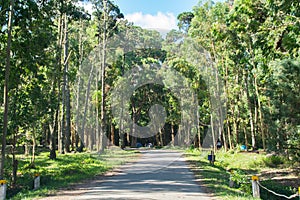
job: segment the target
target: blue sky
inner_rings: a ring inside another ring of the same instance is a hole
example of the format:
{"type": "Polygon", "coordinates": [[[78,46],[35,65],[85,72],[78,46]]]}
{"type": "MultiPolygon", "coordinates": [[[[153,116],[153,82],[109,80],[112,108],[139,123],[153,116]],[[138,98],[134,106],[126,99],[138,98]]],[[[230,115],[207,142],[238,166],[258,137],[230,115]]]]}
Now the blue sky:
{"type": "MultiPolygon", "coordinates": [[[[172,29],[177,29],[177,16],[181,13],[187,11],[192,11],[193,7],[198,4],[199,0],[111,0],[116,4],[117,4],[127,20],[134,23],[135,25],[140,26],[147,29],[155,29],[163,33],[169,32],[172,29]]],[[[90,2],[83,4],[86,9],[90,11],[92,10],[92,5],[90,2]]]]}
{"type": "Polygon", "coordinates": [[[141,12],[145,14],[149,14],[154,15],[158,13],[156,12],[168,13],[172,13],[177,16],[180,13],[186,11],[191,11],[193,6],[198,5],[196,4],[200,1],[198,0],[114,0],[114,1],[125,15],[137,12],[141,12]]]}
{"type": "Polygon", "coordinates": [[[136,25],[149,29],[156,29],[162,32],[167,32],[172,29],[177,29],[177,16],[181,13],[187,11],[191,11],[194,6],[198,4],[199,0],[113,0],[119,7],[121,11],[125,16],[128,21],[132,22],[136,25]]]}

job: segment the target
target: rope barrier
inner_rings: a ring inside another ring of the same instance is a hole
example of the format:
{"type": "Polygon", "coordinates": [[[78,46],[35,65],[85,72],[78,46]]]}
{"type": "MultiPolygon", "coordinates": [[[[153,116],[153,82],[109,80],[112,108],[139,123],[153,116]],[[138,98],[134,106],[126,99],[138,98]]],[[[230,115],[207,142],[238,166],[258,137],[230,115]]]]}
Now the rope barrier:
{"type": "Polygon", "coordinates": [[[257,181],[258,185],[262,188],[273,194],[277,196],[286,198],[287,199],[291,199],[296,197],[300,195],[300,194],[297,194],[299,193],[289,196],[289,197],[285,195],[279,194],[271,190],[270,190],[262,185],[261,185],[259,181],[257,181]]]}

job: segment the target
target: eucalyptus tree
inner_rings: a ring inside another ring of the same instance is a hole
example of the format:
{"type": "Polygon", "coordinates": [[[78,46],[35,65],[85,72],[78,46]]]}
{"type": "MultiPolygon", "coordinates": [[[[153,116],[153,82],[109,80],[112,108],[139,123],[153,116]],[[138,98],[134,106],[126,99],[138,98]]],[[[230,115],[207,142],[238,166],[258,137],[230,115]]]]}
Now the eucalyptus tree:
{"type": "MultiPolygon", "coordinates": [[[[283,127],[279,130],[285,129],[284,122],[278,124],[278,126],[274,126],[272,118],[274,111],[271,104],[279,101],[272,100],[271,93],[278,98],[274,93],[265,91],[274,91],[270,87],[272,84],[267,80],[278,80],[273,75],[274,67],[279,65],[290,66],[295,66],[288,61],[282,61],[288,59],[296,61],[299,57],[299,1],[290,1],[286,4],[278,1],[259,1],[240,0],[233,3],[234,4],[220,3],[214,4],[210,2],[204,3],[194,9],[194,15],[189,30],[189,34],[193,37],[206,49],[210,52],[218,66],[225,83],[225,88],[228,100],[227,109],[228,113],[226,121],[229,144],[230,148],[240,143],[247,143],[250,131],[253,148],[262,147],[265,149],[274,143],[269,138],[276,138],[275,135],[285,138],[285,134],[277,130],[273,130],[272,127],[283,127]],[[241,133],[245,134],[243,139],[241,133]],[[234,140],[230,139],[233,135],[234,140]]],[[[283,140],[279,138],[278,149],[283,150],[283,140]]],[[[292,70],[281,70],[282,75],[293,73],[292,70]]],[[[289,106],[295,103],[289,102],[289,106]]]]}
{"type": "Polygon", "coordinates": [[[270,106],[265,110],[269,111],[267,116],[269,128],[268,149],[275,150],[281,152],[284,150],[286,152],[296,161],[300,161],[299,148],[300,141],[299,140],[300,128],[299,126],[300,122],[299,118],[300,114],[299,104],[300,100],[299,93],[300,76],[299,78],[300,66],[299,60],[287,59],[281,61],[271,62],[270,68],[271,76],[267,80],[268,87],[267,85],[266,95],[270,100],[270,106]]]}
{"type": "Polygon", "coordinates": [[[82,80],[81,73],[83,66],[84,60],[88,55],[92,51],[95,37],[94,34],[94,25],[90,15],[81,10],[80,12],[76,12],[76,15],[73,15],[75,19],[70,22],[70,29],[73,31],[70,31],[69,36],[70,49],[73,53],[71,59],[69,60],[70,64],[69,78],[70,80],[72,99],[73,104],[72,105],[72,119],[73,125],[75,122],[72,138],[71,144],[72,150],[76,147],[77,151],[80,143],[83,148],[83,141],[81,141],[81,137],[80,125],[79,121],[81,109],[80,108],[80,103],[81,95],[81,86],[82,80]]]}
{"type": "Polygon", "coordinates": [[[298,57],[299,44],[297,30],[299,30],[299,2],[292,1],[288,3],[289,7],[277,1],[248,1],[244,0],[235,2],[235,12],[232,12],[228,17],[231,32],[235,34],[234,38],[231,38],[232,41],[240,40],[240,43],[243,50],[240,59],[244,63],[245,69],[248,75],[249,87],[250,98],[248,98],[248,105],[253,108],[248,110],[253,112],[254,128],[251,124],[251,128],[257,133],[257,137],[262,139],[262,145],[265,150],[266,148],[266,134],[275,134],[269,131],[272,126],[267,125],[273,121],[267,121],[264,117],[267,115],[266,110],[270,104],[266,101],[265,90],[268,86],[265,82],[271,74],[272,66],[269,64],[278,59],[279,60],[290,58],[294,59],[298,57]]]}
{"type": "MultiPolygon", "coordinates": [[[[225,3],[219,3],[214,4],[211,0],[200,4],[194,8],[193,13],[193,17],[190,23],[188,35],[193,38],[198,45],[203,47],[211,56],[211,59],[217,68],[218,73],[222,76],[226,75],[226,71],[227,67],[226,62],[228,60],[227,51],[227,41],[224,37],[224,33],[226,30],[226,17],[229,11],[229,6],[225,3]]],[[[218,134],[218,139],[223,141],[225,145],[230,137],[230,129],[224,129],[227,130],[227,136],[224,130],[217,130],[218,134]]],[[[220,84],[223,80],[215,79],[216,83],[209,83],[212,84],[216,84],[217,90],[222,91],[227,91],[228,83],[220,84]],[[225,88],[220,88],[223,84],[225,88]]],[[[224,113],[215,115],[211,112],[211,119],[217,119],[219,115],[223,115],[224,113]]],[[[223,122],[219,121],[217,122],[221,125],[219,127],[223,126],[223,122]]],[[[206,103],[208,103],[212,106],[211,100],[206,103]]],[[[218,112],[223,112],[221,108],[218,112]]],[[[225,81],[229,78],[224,77],[225,81]]],[[[210,93],[214,93],[214,91],[210,91],[210,93]]],[[[210,125],[213,127],[213,124],[210,125]]],[[[228,121],[228,117],[226,120],[228,121]]]]}
{"type": "Polygon", "coordinates": [[[96,117],[95,115],[96,123],[96,138],[97,136],[96,146],[98,151],[102,151],[105,145],[103,141],[104,137],[107,132],[107,124],[106,97],[107,93],[106,89],[106,71],[107,63],[106,65],[107,47],[107,42],[108,38],[115,34],[118,30],[118,21],[124,17],[117,5],[115,5],[112,1],[108,0],[101,0],[99,1],[92,1],[94,5],[95,10],[94,14],[97,20],[97,31],[96,35],[98,36],[98,48],[102,50],[99,52],[99,58],[101,61],[101,70],[99,70],[97,66],[96,75],[96,90],[98,90],[98,86],[99,74],[101,79],[101,89],[100,120],[100,134],[98,129],[99,125],[98,124],[99,111],[98,104],[99,99],[97,94],[96,96],[96,117]]]}
{"type": "MultiPolygon", "coordinates": [[[[74,54],[77,53],[82,57],[80,54],[83,50],[82,49],[80,53],[69,44],[70,37],[69,35],[76,30],[76,27],[69,28],[70,23],[77,21],[83,24],[83,21],[87,21],[91,19],[90,15],[85,11],[75,5],[76,1],[66,1],[65,10],[63,14],[63,25],[62,23],[63,29],[63,55],[62,64],[63,68],[62,95],[61,121],[61,145],[60,152],[70,152],[71,138],[71,109],[70,86],[70,80],[71,76],[69,68],[70,68],[70,64],[71,60],[75,58],[74,54]]],[[[78,39],[82,40],[82,36],[78,39]]],[[[79,31],[85,31],[80,29],[79,31]]],[[[84,33],[79,33],[82,34],[84,33]]]]}

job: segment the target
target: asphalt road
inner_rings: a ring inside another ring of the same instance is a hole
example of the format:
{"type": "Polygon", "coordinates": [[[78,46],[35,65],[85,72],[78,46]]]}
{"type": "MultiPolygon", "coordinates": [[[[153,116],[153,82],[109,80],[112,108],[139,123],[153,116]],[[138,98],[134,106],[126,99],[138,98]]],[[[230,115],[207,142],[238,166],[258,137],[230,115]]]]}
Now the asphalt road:
{"type": "Polygon", "coordinates": [[[47,198],[48,199],[60,199],[93,200],[97,199],[118,200],[174,200],[178,199],[183,200],[205,200],[212,199],[208,194],[204,193],[200,185],[196,182],[193,174],[190,170],[181,153],[176,151],[156,150],[141,151],[142,155],[141,158],[136,162],[122,167],[119,173],[110,177],[106,177],[102,180],[96,181],[86,184],[75,190],[59,194],[59,196],[47,198]]]}

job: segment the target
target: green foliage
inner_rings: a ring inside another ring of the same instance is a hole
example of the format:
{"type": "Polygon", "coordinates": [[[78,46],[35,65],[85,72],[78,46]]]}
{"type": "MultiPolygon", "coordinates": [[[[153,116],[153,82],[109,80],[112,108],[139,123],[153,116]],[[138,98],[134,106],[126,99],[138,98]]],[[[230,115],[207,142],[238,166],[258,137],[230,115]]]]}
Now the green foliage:
{"type": "MultiPolygon", "coordinates": [[[[259,174],[263,171],[269,170],[271,169],[262,162],[269,157],[265,155],[261,155],[253,153],[239,153],[235,152],[234,154],[220,151],[216,153],[216,161],[213,167],[207,160],[207,156],[209,152],[200,151],[195,149],[193,150],[188,149],[186,152],[186,156],[195,175],[195,176],[201,180],[201,184],[203,184],[207,187],[209,192],[211,191],[217,198],[224,199],[234,199],[238,200],[245,199],[252,199],[252,188],[250,179],[252,175],[259,174]],[[229,180],[235,181],[234,188],[229,188],[229,180]]],[[[297,193],[297,188],[287,186],[277,183],[273,180],[260,180],[260,183],[270,189],[280,194],[284,194],[288,196],[297,193]]],[[[271,199],[281,199],[261,188],[261,198],[266,200],[271,199]]]]}
{"type": "Polygon", "coordinates": [[[178,25],[179,29],[184,31],[187,32],[188,32],[188,30],[190,26],[192,20],[194,16],[195,15],[191,12],[184,12],[180,14],[179,14],[177,18],[179,21],[178,25]]]}
{"type": "Polygon", "coordinates": [[[40,196],[44,196],[58,189],[68,187],[69,185],[79,183],[95,176],[100,175],[109,170],[126,162],[130,161],[136,157],[135,151],[128,151],[108,150],[100,155],[98,154],[82,153],[61,155],[55,160],[49,160],[48,153],[42,152],[36,159],[34,166],[29,163],[29,158],[24,159],[20,159],[19,168],[18,172],[19,176],[16,189],[8,189],[8,198],[16,199],[31,198],[40,196]],[[37,191],[32,191],[33,187],[33,179],[35,174],[39,173],[41,177],[41,188],[37,191]]]}
{"type": "Polygon", "coordinates": [[[114,33],[118,32],[117,20],[124,18],[124,16],[121,12],[119,8],[113,1],[107,0],[102,0],[98,1],[92,0],[95,10],[94,15],[97,19],[99,23],[97,26],[97,36],[102,39],[102,35],[104,32],[108,35],[105,36],[106,38],[111,37],[114,33]],[[107,3],[106,4],[106,5],[103,4],[107,3]]]}
{"type": "MultiPolygon", "coordinates": [[[[208,163],[207,156],[208,152],[203,152],[198,150],[190,151],[189,150],[186,152],[186,156],[190,164],[192,170],[193,170],[197,179],[198,177],[201,181],[201,184],[205,185],[208,191],[213,193],[215,197],[222,199],[247,200],[254,199],[251,194],[247,193],[249,192],[249,185],[251,189],[250,181],[247,185],[248,180],[242,170],[235,170],[237,171],[234,176],[235,181],[240,184],[234,188],[230,188],[229,186],[230,172],[229,174],[226,166],[226,168],[222,166],[219,160],[220,153],[216,155],[216,160],[215,167],[208,163]]],[[[227,154],[221,154],[223,157],[227,157],[229,158],[223,161],[226,163],[235,163],[232,159],[232,154],[227,154]]]]}
{"type": "MultiPolygon", "coordinates": [[[[225,126],[221,135],[227,143],[227,147],[231,148],[228,154],[220,152],[217,156],[217,172],[203,161],[213,179],[220,175],[227,180],[228,176],[222,174],[225,168],[237,168],[244,170],[250,167],[256,170],[260,167],[278,167],[289,162],[299,163],[300,159],[299,149],[300,143],[300,36],[300,8],[298,0],[279,1],[275,0],[235,0],[232,6],[227,2],[202,1],[190,12],[184,12],[178,16],[181,31],[171,30],[164,40],[158,31],[142,29],[122,19],[123,15],[118,6],[109,0],[105,9],[104,0],[93,1],[95,9],[94,19],[77,6],[76,1],[53,1],[16,0],[14,8],[11,55],[11,69],[9,85],[9,111],[8,144],[17,145],[32,144],[35,137],[37,144],[48,145],[52,137],[55,142],[58,135],[57,124],[60,124],[61,116],[57,118],[56,113],[61,113],[63,69],[62,46],[66,44],[62,35],[63,28],[61,19],[65,13],[69,21],[68,40],[70,56],[69,69],[66,73],[70,84],[70,97],[74,99],[83,93],[74,89],[82,83],[75,82],[80,75],[83,60],[101,40],[105,31],[107,39],[117,33],[128,42],[118,45],[119,49],[114,63],[109,63],[105,78],[107,91],[115,86],[127,70],[139,65],[165,64],[187,78],[190,85],[196,93],[199,104],[199,130],[202,141],[211,119],[210,95],[209,86],[203,78],[203,71],[179,55],[192,53],[185,48],[188,42],[193,41],[207,51],[216,67],[223,82],[226,99],[227,116],[224,122],[225,126]],[[288,158],[273,156],[265,158],[260,154],[246,154],[238,153],[233,149],[243,143],[249,147],[267,148],[280,154],[286,154],[288,158]],[[190,41],[183,38],[186,34],[192,37],[190,41]],[[139,49],[132,51],[137,45],[139,49]],[[49,127],[53,129],[53,134],[49,127]]],[[[165,142],[169,140],[171,125],[176,133],[181,117],[180,102],[170,91],[156,85],[148,85],[137,90],[132,97],[132,101],[127,112],[133,116],[140,125],[146,125],[149,121],[148,110],[154,102],[161,104],[167,109],[168,118],[165,128],[165,142]]],[[[20,159],[20,171],[22,175],[17,183],[28,185],[18,189],[26,190],[30,188],[28,183],[33,173],[44,173],[44,181],[51,183],[53,177],[59,178],[63,172],[70,178],[75,174],[85,175],[89,165],[91,174],[97,166],[106,169],[95,157],[64,157],[55,161],[49,161],[43,153],[34,165],[20,159]],[[54,171],[44,169],[48,164],[52,166],[54,171]]],[[[5,59],[6,55],[5,49],[7,41],[7,12],[9,1],[0,1],[0,50],[0,92],[3,93],[5,59]]],[[[97,105],[101,95],[96,88],[92,93],[91,104],[97,105]]],[[[245,178],[241,170],[235,178],[241,185],[245,178]]],[[[7,165],[5,172],[7,177],[11,177],[11,166],[7,165]]],[[[3,108],[0,107],[0,125],[3,120],[3,108]]],[[[107,120],[113,123],[118,120],[107,116],[107,120]]],[[[91,117],[95,111],[94,107],[88,111],[91,117]]],[[[0,95],[0,102],[3,103],[3,95],[0,95]]],[[[197,151],[195,149],[190,149],[191,154],[197,151]]],[[[111,106],[108,98],[107,107],[111,106]]],[[[96,118],[88,120],[95,122],[96,118]]],[[[72,111],[76,112],[73,104],[72,111]]],[[[79,130],[72,131],[78,134],[79,130]]]]}
{"type": "MultiPolygon", "coordinates": [[[[266,187],[272,191],[276,191],[276,193],[281,194],[288,196],[289,196],[293,195],[297,193],[297,188],[293,188],[289,186],[285,186],[280,184],[273,183],[275,182],[271,180],[263,180],[265,181],[260,181],[261,184],[266,187]]],[[[267,199],[278,200],[282,200],[282,197],[277,196],[261,188],[261,199],[267,199]]],[[[296,200],[299,198],[297,197],[296,197],[291,200],[296,200]]]]}
{"type": "Polygon", "coordinates": [[[240,189],[242,191],[250,195],[252,194],[252,188],[250,183],[250,179],[248,175],[243,171],[239,169],[235,170],[233,170],[230,175],[230,179],[234,182],[236,187],[240,189]]]}
{"type": "Polygon", "coordinates": [[[263,163],[268,167],[275,168],[279,167],[279,165],[284,164],[285,160],[280,156],[273,155],[268,157],[267,157],[263,159],[263,163]]]}
{"type": "Polygon", "coordinates": [[[229,142],[231,148],[240,144],[250,143],[250,136],[252,145],[280,152],[284,150],[292,152],[294,161],[299,160],[295,144],[299,145],[297,126],[299,125],[299,80],[299,47],[300,43],[299,36],[299,4],[292,1],[285,7],[280,1],[242,0],[235,1],[230,7],[228,3],[213,3],[209,1],[204,1],[193,9],[194,16],[191,22],[188,33],[209,52],[218,67],[226,88],[227,110],[226,129],[231,138],[229,142]],[[259,112],[256,121],[252,120],[255,112],[259,112]],[[267,140],[265,134],[269,135],[267,140]]]}

